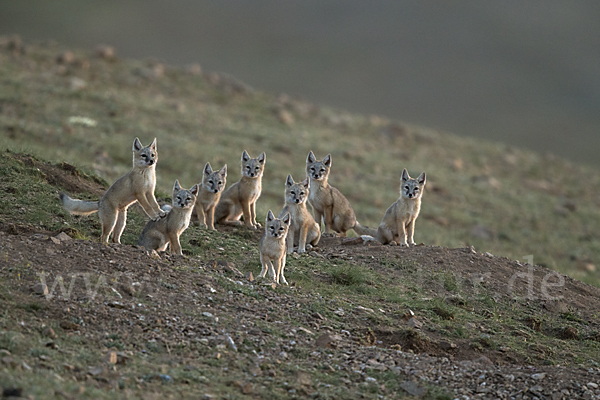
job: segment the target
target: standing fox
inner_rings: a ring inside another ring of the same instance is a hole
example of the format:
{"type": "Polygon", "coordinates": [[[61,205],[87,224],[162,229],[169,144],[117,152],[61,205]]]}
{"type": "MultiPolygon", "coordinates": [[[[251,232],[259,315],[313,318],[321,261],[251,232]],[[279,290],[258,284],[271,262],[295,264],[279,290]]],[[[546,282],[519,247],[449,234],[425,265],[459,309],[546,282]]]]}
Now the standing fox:
{"type": "Polygon", "coordinates": [[[407,246],[409,245],[415,245],[414,238],[414,233],[415,223],[420,211],[421,204],[421,200],[426,182],[426,175],[424,171],[417,179],[412,179],[409,175],[406,169],[404,168],[401,179],[400,196],[397,201],[390,206],[385,213],[377,230],[361,226],[355,229],[360,235],[369,235],[374,237],[383,244],[394,243],[407,246]]]}
{"type": "Polygon", "coordinates": [[[287,254],[293,253],[294,246],[298,246],[298,253],[305,253],[307,244],[314,246],[319,242],[321,234],[319,226],[313,217],[307,209],[306,204],[309,193],[309,183],[308,178],[301,182],[295,183],[291,175],[288,175],[286,182],[285,197],[285,206],[279,216],[279,218],[283,218],[287,212],[291,217],[291,224],[288,232],[287,241],[287,254]]]}
{"type": "Polygon", "coordinates": [[[144,147],[136,137],[133,144],[133,168],[130,172],[119,179],[110,187],[99,201],[84,201],[71,198],[64,193],[60,193],[60,198],[66,210],[72,214],[81,215],[88,215],[97,211],[102,225],[102,242],[107,243],[110,236],[113,231],[112,243],[120,243],[120,238],[126,224],[127,210],[130,205],[138,201],[145,213],[155,222],[166,214],[160,208],[155,198],[154,193],[156,182],[157,143],[156,138],[149,146],[144,147]]]}
{"type": "Polygon", "coordinates": [[[192,218],[197,217],[200,225],[214,231],[214,220],[215,208],[219,201],[224,188],[225,188],[227,173],[227,164],[220,171],[213,171],[209,163],[207,163],[204,168],[204,174],[199,193],[197,197],[192,218]]]}
{"type": "Polygon", "coordinates": [[[286,238],[290,224],[290,214],[286,213],[281,219],[276,218],[270,209],[267,214],[265,228],[265,234],[260,242],[260,258],[262,269],[259,278],[264,278],[268,270],[271,278],[277,283],[288,284],[284,276],[284,270],[286,259],[286,238]]]}
{"type": "Polygon", "coordinates": [[[172,195],[172,207],[167,206],[167,216],[157,221],[149,221],[145,226],[138,240],[138,246],[140,246],[159,251],[165,251],[170,243],[171,253],[174,254],[183,255],[179,239],[181,235],[189,225],[191,216],[199,189],[197,184],[190,189],[182,189],[177,179],[174,184],[172,195]]]}
{"type": "Polygon", "coordinates": [[[240,218],[243,214],[244,224],[248,227],[254,229],[262,227],[256,220],[256,201],[260,197],[262,188],[262,179],[266,158],[265,152],[261,153],[257,158],[251,158],[244,149],[241,160],[241,170],[242,176],[240,180],[228,188],[222,195],[215,209],[215,221],[222,224],[235,225],[241,225],[240,218]]]}
{"type": "Polygon", "coordinates": [[[339,190],[333,187],[328,184],[328,177],[332,161],[331,155],[327,155],[322,161],[317,161],[312,151],[310,151],[307,158],[306,165],[306,172],[310,182],[309,201],[313,208],[315,215],[315,220],[319,225],[323,219],[325,227],[324,232],[328,234],[334,231],[338,233],[343,237],[349,229],[353,229],[356,224],[356,219],[355,214],[349,202],[339,190]]]}

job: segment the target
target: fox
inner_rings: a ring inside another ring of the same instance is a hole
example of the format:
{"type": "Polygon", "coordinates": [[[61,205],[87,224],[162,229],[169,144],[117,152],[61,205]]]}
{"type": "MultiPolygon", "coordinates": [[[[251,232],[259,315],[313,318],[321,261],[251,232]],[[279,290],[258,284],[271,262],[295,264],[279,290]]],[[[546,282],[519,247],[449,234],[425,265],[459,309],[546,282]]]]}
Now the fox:
{"type": "Polygon", "coordinates": [[[196,200],[195,206],[192,215],[192,219],[197,219],[200,226],[211,230],[215,230],[214,223],[215,208],[219,201],[226,184],[227,170],[227,165],[217,171],[213,171],[209,162],[207,162],[204,168],[202,182],[200,185],[200,190],[196,200]]]}
{"type": "Polygon", "coordinates": [[[270,277],[276,283],[288,284],[284,276],[284,269],[286,261],[286,239],[290,225],[291,218],[290,213],[286,213],[282,218],[276,218],[270,209],[265,220],[265,233],[260,242],[260,259],[262,267],[261,272],[257,278],[264,278],[268,271],[270,277]]]}
{"type": "Polygon", "coordinates": [[[414,232],[416,219],[419,215],[421,206],[421,202],[426,182],[426,173],[424,172],[415,179],[411,178],[408,173],[407,169],[404,169],[401,176],[400,197],[387,209],[377,230],[362,226],[354,229],[360,234],[372,236],[378,240],[381,244],[397,244],[405,246],[416,245],[414,241],[414,232]]]}
{"type": "Polygon", "coordinates": [[[283,218],[287,212],[291,217],[291,223],[287,237],[287,253],[291,254],[296,245],[298,248],[297,253],[305,253],[307,244],[314,247],[319,242],[321,235],[320,228],[311,214],[307,209],[306,204],[309,193],[309,184],[308,177],[302,182],[295,183],[291,175],[288,175],[286,180],[285,197],[285,206],[279,216],[279,218],[283,218]]]}
{"type": "Polygon", "coordinates": [[[261,224],[256,222],[256,201],[260,197],[262,189],[262,178],[266,161],[266,156],[264,152],[260,154],[257,158],[251,158],[248,153],[244,150],[241,159],[241,179],[228,188],[222,195],[216,207],[214,220],[218,223],[229,225],[241,225],[240,219],[243,215],[244,225],[252,229],[261,228],[261,224]]]}
{"type": "Polygon", "coordinates": [[[161,210],[157,202],[154,194],[156,183],[156,175],[155,168],[158,160],[157,145],[156,137],[149,146],[144,147],[137,136],[133,143],[133,167],[131,171],[112,184],[99,201],[85,201],[73,199],[66,194],[61,192],[60,197],[63,206],[69,213],[77,215],[89,215],[98,212],[102,227],[101,241],[107,245],[112,233],[112,243],[120,243],[120,238],[126,224],[127,212],[128,207],[137,201],[151,220],[156,221],[165,216],[165,211],[161,210]]]}
{"type": "Polygon", "coordinates": [[[333,159],[329,153],[322,161],[318,161],[312,151],[310,151],[306,161],[306,173],[310,181],[309,201],[314,210],[315,220],[319,225],[323,219],[324,225],[324,233],[328,235],[334,233],[331,231],[337,232],[340,236],[345,237],[348,230],[353,229],[356,224],[356,217],[354,211],[346,197],[336,188],[328,184],[328,178],[333,159]]]}
{"type": "Polygon", "coordinates": [[[172,195],[172,206],[167,205],[163,206],[163,210],[167,212],[166,216],[157,221],[148,221],[139,237],[137,244],[151,250],[164,251],[170,243],[170,249],[172,254],[183,255],[180,240],[180,235],[188,228],[192,212],[194,208],[199,190],[198,184],[193,185],[190,189],[183,189],[180,185],[179,181],[175,179],[172,195]]]}

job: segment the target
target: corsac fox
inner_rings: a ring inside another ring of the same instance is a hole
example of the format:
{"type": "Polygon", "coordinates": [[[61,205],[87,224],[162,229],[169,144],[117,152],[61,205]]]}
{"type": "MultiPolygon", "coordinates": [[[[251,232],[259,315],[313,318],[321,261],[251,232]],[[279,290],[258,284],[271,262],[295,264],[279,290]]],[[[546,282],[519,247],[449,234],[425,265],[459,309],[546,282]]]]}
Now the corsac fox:
{"type": "Polygon", "coordinates": [[[155,222],[166,214],[157,203],[154,193],[156,182],[157,144],[156,138],[149,146],[144,147],[136,137],[133,144],[133,168],[130,172],[119,179],[110,187],[99,201],[84,201],[71,198],[64,193],[60,193],[60,198],[66,210],[72,214],[83,215],[88,215],[97,211],[102,225],[102,242],[107,243],[112,232],[112,243],[120,243],[120,237],[126,224],[127,210],[130,205],[138,201],[145,213],[155,222]]]}
{"type": "Polygon", "coordinates": [[[193,219],[197,218],[200,225],[214,231],[214,222],[215,208],[219,201],[224,188],[225,188],[227,173],[227,164],[221,170],[213,171],[209,163],[206,163],[203,174],[203,178],[197,198],[192,217],[193,219]]]}
{"type": "Polygon", "coordinates": [[[172,206],[163,206],[167,212],[167,216],[157,221],[149,221],[145,226],[138,240],[138,246],[142,246],[152,250],[165,251],[168,245],[170,244],[171,253],[175,254],[182,255],[182,249],[180,243],[180,236],[185,229],[189,226],[191,216],[199,189],[197,184],[188,189],[182,189],[177,179],[174,184],[172,195],[172,206]]]}
{"type": "Polygon", "coordinates": [[[369,235],[374,237],[383,244],[394,243],[407,246],[409,245],[415,245],[414,238],[414,233],[415,223],[420,211],[421,204],[421,200],[426,182],[426,175],[424,171],[417,179],[412,179],[405,168],[402,173],[400,191],[400,196],[397,201],[390,206],[385,213],[377,230],[361,226],[359,228],[355,227],[355,231],[362,235],[369,235]]]}
{"type": "Polygon", "coordinates": [[[309,193],[309,183],[308,178],[301,182],[295,183],[291,175],[286,178],[285,201],[285,206],[279,216],[281,219],[288,212],[291,217],[291,224],[288,232],[287,241],[287,250],[288,254],[292,254],[294,246],[298,247],[298,253],[302,253],[306,252],[306,245],[316,246],[320,239],[321,234],[319,226],[309,211],[307,210],[306,203],[309,193]]]}
{"type": "Polygon", "coordinates": [[[272,279],[277,283],[288,284],[284,276],[284,270],[286,259],[286,238],[290,224],[290,214],[286,213],[281,219],[276,218],[270,209],[267,214],[265,228],[265,234],[260,242],[260,258],[262,269],[259,278],[264,278],[267,272],[272,279]]]}
{"type": "Polygon", "coordinates": [[[215,209],[215,221],[220,224],[241,225],[240,219],[243,215],[244,223],[246,226],[254,229],[262,227],[256,220],[256,201],[260,197],[262,188],[262,178],[267,155],[263,152],[256,158],[251,158],[244,149],[241,160],[241,170],[242,176],[240,180],[228,188],[222,195],[215,209]]]}

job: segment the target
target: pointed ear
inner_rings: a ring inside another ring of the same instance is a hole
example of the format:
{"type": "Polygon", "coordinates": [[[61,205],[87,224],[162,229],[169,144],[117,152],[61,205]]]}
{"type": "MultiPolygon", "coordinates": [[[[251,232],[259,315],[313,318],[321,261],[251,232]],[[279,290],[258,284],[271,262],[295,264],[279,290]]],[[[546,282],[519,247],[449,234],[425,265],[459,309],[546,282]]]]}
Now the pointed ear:
{"type": "Polygon", "coordinates": [[[294,185],[294,181],[291,175],[288,175],[286,181],[286,186],[290,187],[294,185]]]}
{"type": "Polygon", "coordinates": [[[266,221],[267,219],[267,222],[273,221],[275,217],[274,216],[274,215],[271,210],[268,210],[267,216],[266,221]]]}
{"type": "Polygon", "coordinates": [[[179,182],[176,178],[173,189],[174,191],[177,190],[177,191],[181,190],[181,187],[179,182]]]}
{"type": "Polygon", "coordinates": [[[212,173],[212,169],[209,162],[207,162],[204,168],[204,174],[207,175],[211,174],[212,173]]]}
{"type": "Polygon", "coordinates": [[[225,164],[223,168],[219,171],[219,174],[224,177],[228,176],[227,175],[227,164],[225,164]]]}
{"type": "Polygon", "coordinates": [[[241,157],[242,162],[246,162],[246,161],[250,160],[251,157],[249,155],[246,151],[245,149],[242,154],[242,159],[241,157]]]}
{"type": "Polygon", "coordinates": [[[402,181],[407,181],[411,178],[410,177],[406,168],[404,168],[402,174],[402,178],[401,176],[402,181]]]}
{"type": "Polygon", "coordinates": [[[263,151],[257,158],[257,160],[260,162],[258,163],[264,164],[266,160],[266,155],[263,151]]]}
{"type": "Polygon", "coordinates": [[[153,142],[152,142],[149,146],[152,150],[157,151],[157,138],[154,138],[153,142]]]}
{"type": "Polygon", "coordinates": [[[330,167],[332,162],[332,159],[330,154],[329,154],[323,159],[323,163],[328,167],[330,167]]]}
{"type": "Polygon", "coordinates": [[[287,213],[286,213],[282,219],[285,224],[288,225],[290,224],[291,217],[289,212],[287,213]]]}
{"type": "Polygon", "coordinates": [[[314,153],[311,151],[310,151],[307,157],[307,163],[312,163],[316,161],[316,159],[314,153]]]}
{"type": "Polygon", "coordinates": [[[304,187],[308,189],[309,187],[309,179],[307,176],[301,183],[304,187]]]}
{"type": "Polygon", "coordinates": [[[197,195],[199,191],[199,187],[198,184],[195,184],[190,190],[192,194],[196,196],[197,195]]]}
{"type": "Polygon", "coordinates": [[[424,171],[417,179],[420,185],[424,185],[426,182],[426,175],[424,171]]]}
{"type": "Polygon", "coordinates": [[[138,151],[142,149],[143,147],[142,143],[140,142],[139,138],[136,137],[134,140],[132,150],[134,151],[138,151]]]}

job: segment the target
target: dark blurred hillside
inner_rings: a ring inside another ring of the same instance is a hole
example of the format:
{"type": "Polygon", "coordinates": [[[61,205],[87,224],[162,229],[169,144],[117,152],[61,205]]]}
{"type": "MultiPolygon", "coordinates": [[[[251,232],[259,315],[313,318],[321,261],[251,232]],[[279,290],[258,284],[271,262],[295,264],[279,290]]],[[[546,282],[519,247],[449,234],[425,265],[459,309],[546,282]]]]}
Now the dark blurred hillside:
{"type": "Polygon", "coordinates": [[[85,2],[67,0],[59,2],[36,1],[0,3],[0,34],[19,33],[26,41],[53,39],[70,46],[92,48],[100,42],[116,46],[119,56],[141,58],[156,57],[170,64],[200,63],[206,69],[226,72],[257,88],[277,93],[282,92],[357,112],[379,114],[446,131],[497,140],[543,152],[549,151],[582,163],[600,164],[596,155],[600,144],[600,32],[600,3],[593,0],[570,2],[556,0],[521,2],[481,2],[476,0],[457,2],[365,2],[360,0],[287,2],[269,1],[186,1],[166,2],[154,0],[85,2]]]}

